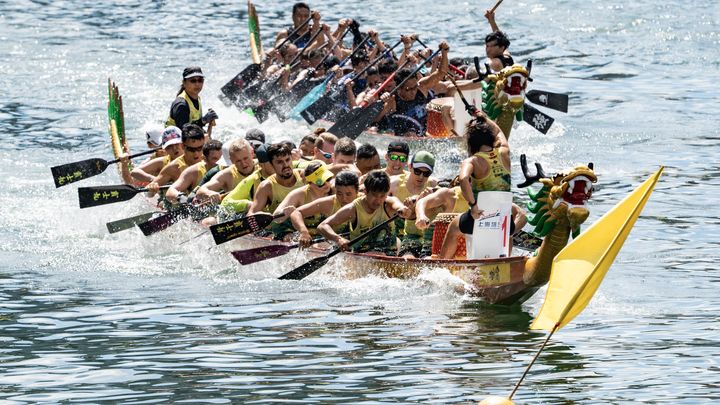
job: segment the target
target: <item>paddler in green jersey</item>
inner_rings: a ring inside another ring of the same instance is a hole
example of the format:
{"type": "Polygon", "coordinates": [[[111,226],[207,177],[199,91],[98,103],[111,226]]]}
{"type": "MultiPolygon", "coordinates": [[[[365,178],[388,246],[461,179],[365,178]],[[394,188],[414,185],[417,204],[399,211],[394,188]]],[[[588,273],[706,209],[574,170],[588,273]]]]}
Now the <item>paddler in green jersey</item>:
{"type": "MultiPolygon", "coordinates": [[[[352,203],[358,197],[359,184],[358,177],[356,173],[347,170],[339,172],[335,177],[334,184],[335,194],[318,199],[301,206],[291,214],[291,221],[294,228],[300,233],[299,242],[303,247],[309,247],[313,236],[317,235],[317,226],[328,217],[335,213],[344,206],[352,203]]],[[[336,233],[340,234],[350,230],[346,224],[333,228],[336,233]]],[[[307,182],[313,181],[310,177],[307,182]]]]}
{"type": "MultiPolygon", "coordinates": [[[[319,161],[311,161],[304,170],[304,176],[307,184],[290,192],[283,200],[278,207],[274,210],[273,215],[285,215],[275,220],[277,221],[270,227],[275,239],[281,239],[295,231],[290,220],[290,216],[296,209],[296,208],[332,194],[333,190],[330,181],[334,176],[323,162],[319,161]]],[[[309,224],[314,228],[318,225],[320,221],[309,224]]]]}
{"type": "Polygon", "coordinates": [[[219,203],[221,199],[221,192],[231,192],[244,179],[252,174],[256,168],[253,159],[253,148],[247,140],[243,139],[235,139],[229,143],[228,148],[229,166],[221,170],[206,183],[200,186],[195,197],[198,201],[204,201],[209,200],[215,203],[219,203]]]}
{"type": "Polygon", "coordinates": [[[273,144],[267,150],[270,161],[276,173],[262,182],[259,186],[249,210],[248,215],[264,212],[272,213],[280,204],[289,193],[295,189],[302,187],[304,184],[300,170],[293,170],[291,151],[286,144],[273,144]]]}
{"type": "Polygon", "coordinates": [[[173,160],[166,166],[161,171],[158,176],[149,183],[147,187],[150,197],[154,196],[159,190],[161,186],[175,182],[180,177],[181,173],[189,167],[203,160],[203,147],[205,143],[205,135],[202,129],[196,125],[192,124],[187,124],[183,127],[181,140],[184,150],[184,154],[173,160]]]}
{"type": "Polygon", "coordinates": [[[388,225],[350,247],[350,241],[373,227],[382,223],[397,213],[405,219],[411,214],[411,210],[400,202],[396,197],[389,196],[390,186],[390,178],[385,172],[377,170],[368,173],[364,181],[366,194],[356,199],[350,204],[343,207],[334,214],[325,220],[318,226],[318,230],[326,239],[335,243],[343,250],[352,250],[360,252],[378,252],[393,256],[397,253],[397,239],[393,223],[386,224],[388,225]],[[344,224],[349,224],[350,231],[349,240],[340,236],[333,230],[344,224]]]}
{"type": "Polygon", "coordinates": [[[215,140],[211,140],[204,144],[202,150],[203,156],[202,160],[190,166],[182,172],[176,181],[171,186],[168,190],[165,197],[170,203],[177,203],[180,196],[183,195],[187,197],[201,182],[207,171],[215,167],[222,156],[222,142],[215,140]]]}
{"type": "Polygon", "coordinates": [[[418,199],[432,192],[432,187],[437,186],[437,181],[430,177],[434,171],[435,161],[435,157],[430,153],[426,151],[417,151],[410,160],[409,174],[402,174],[398,176],[392,176],[390,194],[396,197],[412,210],[414,214],[397,225],[403,227],[399,235],[402,242],[399,256],[407,255],[411,257],[421,257],[428,254],[429,250],[425,249],[424,236],[424,231],[416,228],[415,223],[415,204],[418,199]]]}

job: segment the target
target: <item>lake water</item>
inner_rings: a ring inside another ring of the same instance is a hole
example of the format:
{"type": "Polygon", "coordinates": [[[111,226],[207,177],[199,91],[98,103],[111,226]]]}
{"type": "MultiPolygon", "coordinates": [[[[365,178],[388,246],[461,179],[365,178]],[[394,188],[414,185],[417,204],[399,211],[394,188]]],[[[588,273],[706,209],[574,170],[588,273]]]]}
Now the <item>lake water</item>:
{"type": "MultiPolygon", "coordinates": [[[[206,3],[125,1],[120,5],[86,1],[16,1],[0,3],[0,279],[0,403],[76,402],[179,403],[473,403],[491,394],[507,396],[546,335],[527,328],[541,306],[543,290],[519,308],[490,307],[455,291],[457,281],[445,271],[423,271],[418,279],[342,278],[342,269],[332,264],[302,282],[277,281],[276,277],[304,261],[294,253],[255,266],[241,267],[227,254],[213,249],[208,235],[180,245],[200,230],[183,223],[148,239],[136,230],[108,236],[104,223],[148,210],[142,200],[84,210],[77,208],[76,185],[55,189],[48,167],[91,157],[110,157],[106,112],[108,76],[118,83],[124,99],[127,134],[133,151],[143,148],[142,124],[165,120],[184,66],[201,65],[206,75],[203,105],[219,112],[217,135],[226,140],[257,124],[218,101],[219,88],[249,62],[244,3],[225,1],[206,3]]],[[[514,398],[517,403],[715,403],[720,400],[719,210],[716,204],[720,174],[716,111],[720,106],[720,7],[716,1],[566,1],[504,2],[497,11],[498,23],[510,36],[516,61],[534,60],[532,88],[571,94],[570,113],[548,112],[558,120],[548,135],[541,135],[523,124],[513,130],[514,184],[522,181],[516,157],[522,152],[552,173],[579,162],[594,162],[599,181],[591,202],[592,222],[663,164],[667,170],[594,300],[578,318],[554,336],[514,398]]],[[[357,17],[364,27],[376,27],[389,42],[403,32],[418,32],[428,45],[448,38],[452,56],[482,55],[487,24],[482,15],[493,4],[371,0],[360,2],[332,1],[314,4],[333,25],[341,17],[357,17]]],[[[266,49],[276,31],[289,24],[290,2],[265,1],[257,5],[266,49]]],[[[272,139],[301,137],[308,128],[271,119],[261,126],[272,139]]],[[[117,184],[117,172],[113,168],[81,185],[117,184]]],[[[455,169],[445,161],[445,173],[455,169]]]]}

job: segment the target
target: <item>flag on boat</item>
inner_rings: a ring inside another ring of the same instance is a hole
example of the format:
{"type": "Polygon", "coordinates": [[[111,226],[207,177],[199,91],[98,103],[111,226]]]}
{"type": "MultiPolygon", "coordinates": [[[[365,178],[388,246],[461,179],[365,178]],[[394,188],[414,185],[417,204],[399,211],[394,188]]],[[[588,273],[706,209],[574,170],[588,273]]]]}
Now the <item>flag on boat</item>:
{"type": "Polygon", "coordinates": [[[584,309],[592,298],[621,248],[654,188],[665,167],[660,167],[658,171],[570,243],[554,258],[545,300],[539,313],[530,328],[556,331],[568,323],[584,309]]]}

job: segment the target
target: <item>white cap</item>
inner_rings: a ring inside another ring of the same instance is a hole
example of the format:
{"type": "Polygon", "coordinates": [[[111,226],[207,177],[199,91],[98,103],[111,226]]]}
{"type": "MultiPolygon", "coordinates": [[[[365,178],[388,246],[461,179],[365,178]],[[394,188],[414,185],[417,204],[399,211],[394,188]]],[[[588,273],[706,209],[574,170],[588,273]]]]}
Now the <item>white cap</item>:
{"type": "Polygon", "coordinates": [[[143,133],[145,133],[147,143],[150,143],[159,147],[162,145],[162,141],[163,133],[165,128],[161,124],[157,124],[147,123],[142,128],[143,133]]]}
{"type": "Polygon", "coordinates": [[[182,143],[182,134],[181,130],[177,127],[173,126],[169,126],[164,130],[162,138],[162,145],[163,149],[164,149],[171,145],[178,144],[182,143]]]}

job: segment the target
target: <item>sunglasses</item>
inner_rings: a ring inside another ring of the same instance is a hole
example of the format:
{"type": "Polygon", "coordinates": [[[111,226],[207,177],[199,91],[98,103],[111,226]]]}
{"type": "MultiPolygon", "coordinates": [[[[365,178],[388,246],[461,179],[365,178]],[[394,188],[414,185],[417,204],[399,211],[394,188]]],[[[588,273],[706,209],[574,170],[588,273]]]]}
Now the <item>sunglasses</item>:
{"type": "Polygon", "coordinates": [[[331,159],[333,155],[333,153],[323,152],[322,151],[322,155],[327,159],[331,159]]]}
{"type": "Polygon", "coordinates": [[[191,147],[184,144],[183,144],[185,151],[193,153],[202,152],[203,150],[203,146],[195,147],[191,147]]]}
{"type": "Polygon", "coordinates": [[[202,83],[204,82],[204,78],[198,77],[194,78],[186,79],[191,83],[202,83]]]}
{"type": "Polygon", "coordinates": [[[407,156],[392,154],[390,154],[389,157],[390,160],[394,161],[398,161],[398,160],[403,163],[407,162],[407,156]]]}
{"type": "Polygon", "coordinates": [[[413,169],[413,173],[417,176],[427,177],[429,178],[431,176],[432,172],[428,171],[429,170],[417,169],[413,169]]]}

